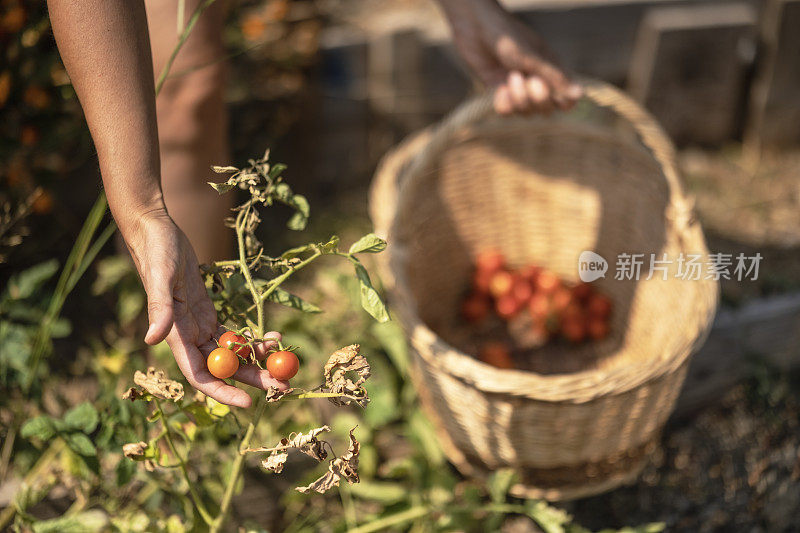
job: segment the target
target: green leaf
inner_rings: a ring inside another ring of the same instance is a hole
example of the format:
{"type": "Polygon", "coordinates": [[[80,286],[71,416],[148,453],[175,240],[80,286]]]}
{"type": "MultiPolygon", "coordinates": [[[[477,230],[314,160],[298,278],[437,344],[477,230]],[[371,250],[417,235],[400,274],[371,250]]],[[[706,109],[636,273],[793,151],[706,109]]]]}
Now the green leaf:
{"type": "Polygon", "coordinates": [[[282,288],[278,287],[267,297],[267,300],[276,303],[308,313],[319,313],[322,311],[319,307],[307,302],[299,297],[290,293],[282,288]]]}
{"type": "Polygon", "coordinates": [[[387,310],[377,291],[372,285],[367,271],[360,262],[355,261],[355,268],[356,274],[360,282],[360,299],[362,308],[368,312],[373,318],[379,322],[387,322],[390,318],[387,310]]]}
{"type": "Polygon", "coordinates": [[[93,432],[96,428],[99,421],[99,416],[97,411],[89,402],[84,402],[67,412],[64,417],[64,421],[68,429],[78,430],[88,434],[93,432]]]}
{"type": "Polygon", "coordinates": [[[275,163],[271,168],[268,174],[270,179],[274,179],[278,177],[287,167],[287,165],[280,163],[275,163]]]}
{"type": "Polygon", "coordinates": [[[305,229],[307,225],[308,218],[310,215],[310,207],[307,199],[303,196],[298,194],[294,194],[288,203],[295,209],[295,213],[289,220],[287,224],[287,228],[297,231],[305,229]]]}
{"type": "Polygon", "coordinates": [[[386,249],[387,242],[373,233],[369,233],[361,238],[352,245],[349,250],[349,254],[364,253],[378,253],[386,249]]]}
{"type": "Polygon", "coordinates": [[[74,433],[70,433],[63,435],[64,440],[71,449],[80,455],[88,457],[96,456],[96,448],[87,435],[83,433],[76,432],[74,433]]]}
{"type": "Polygon", "coordinates": [[[400,325],[395,322],[386,322],[382,323],[373,323],[371,330],[372,334],[376,337],[387,354],[399,373],[404,376],[407,374],[409,359],[408,347],[405,334],[400,325]]]}
{"type": "Polygon", "coordinates": [[[109,519],[106,513],[100,510],[90,510],[82,512],[48,520],[35,522],[32,526],[34,533],[89,533],[103,531],[108,527],[109,519]]]}
{"type": "Polygon", "coordinates": [[[205,400],[206,404],[208,407],[208,411],[211,416],[221,418],[226,416],[230,412],[230,408],[226,405],[219,402],[210,397],[206,397],[205,400]]]}
{"type": "Polygon", "coordinates": [[[117,486],[124,486],[130,481],[136,472],[137,468],[136,463],[125,458],[124,458],[118,462],[115,470],[117,486]]]}
{"type": "Polygon", "coordinates": [[[53,259],[34,266],[11,277],[8,283],[7,292],[12,299],[24,299],[29,297],[56,273],[58,269],[58,261],[53,259]]]}
{"type": "Polygon", "coordinates": [[[50,439],[56,434],[56,428],[52,419],[47,416],[43,415],[34,418],[26,422],[21,429],[21,436],[24,438],[36,437],[45,441],[50,439]]]}
{"type": "Polygon", "coordinates": [[[444,454],[441,448],[434,428],[430,421],[425,417],[419,409],[416,409],[411,415],[408,422],[408,428],[409,434],[416,442],[419,448],[427,458],[431,466],[438,466],[444,464],[445,458],[444,454]]]}
{"type": "Polygon", "coordinates": [[[70,335],[72,331],[72,327],[70,321],[64,318],[60,318],[52,322],[50,333],[51,338],[64,338],[70,335]]]}
{"type": "Polygon", "coordinates": [[[197,425],[202,427],[209,426],[214,424],[214,419],[209,412],[208,407],[203,403],[195,402],[183,408],[192,415],[197,425]]]}
{"type": "Polygon", "coordinates": [[[210,186],[216,190],[220,194],[224,194],[235,188],[235,184],[227,182],[218,183],[212,182],[207,182],[210,186]]]}
{"type": "Polygon", "coordinates": [[[515,481],[516,475],[512,469],[500,469],[492,474],[488,482],[488,490],[492,500],[495,503],[504,503],[509,490],[515,481]]]}
{"type": "Polygon", "coordinates": [[[545,533],[565,533],[565,526],[571,522],[572,518],[569,514],[562,510],[551,506],[545,502],[540,500],[528,500],[525,505],[525,509],[528,516],[534,520],[545,533]]]}
{"type": "Polygon", "coordinates": [[[399,483],[382,482],[366,481],[362,480],[361,482],[348,486],[353,495],[359,499],[378,502],[385,505],[391,505],[402,501],[406,499],[408,495],[408,489],[399,483]]]}
{"type": "Polygon", "coordinates": [[[286,259],[291,259],[296,257],[306,252],[312,248],[313,244],[307,244],[301,246],[295,247],[285,251],[281,256],[281,258],[286,259]]]}
{"type": "Polygon", "coordinates": [[[337,251],[338,247],[340,241],[338,236],[335,235],[330,238],[328,242],[323,244],[321,243],[319,246],[320,251],[324,253],[332,253],[337,251]]]}

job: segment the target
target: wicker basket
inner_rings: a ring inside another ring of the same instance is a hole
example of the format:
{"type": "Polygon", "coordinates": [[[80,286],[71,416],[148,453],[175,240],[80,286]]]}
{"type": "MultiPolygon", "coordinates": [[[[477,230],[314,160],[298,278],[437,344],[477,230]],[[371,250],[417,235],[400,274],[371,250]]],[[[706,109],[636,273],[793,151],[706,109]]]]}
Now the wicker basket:
{"type": "Polygon", "coordinates": [[[587,80],[585,101],[573,112],[552,117],[502,118],[493,114],[489,95],[469,101],[438,125],[411,137],[384,159],[372,184],[370,211],[376,228],[390,243],[380,265],[391,303],[410,339],[414,361],[412,374],[424,408],[433,420],[448,457],[465,475],[482,475],[500,467],[515,467],[521,479],[513,494],[555,500],[582,497],[608,490],[636,477],[671,412],[685,376],[690,354],[704,341],[716,309],[719,285],[713,279],[689,280],[675,278],[679,253],[708,255],[701,228],[693,217],[691,203],[683,191],[674,161],[674,148],[651,116],[614,87],[587,80]],[[614,301],[611,335],[600,342],[571,347],[554,344],[531,351],[527,370],[501,370],[476,360],[477,347],[457,315],[476,253],[486,248],[501,249],[512,265],[540,264],[571,280],[577,279],[577,258],[582,250],[592,250],[609,260],[609,273],[594,283],[614,301]],[[659,271],[647,281],[647,261],[639,281],[614,280],[616,260],[620,253],[669,254],[667,281],[659,271]]]}

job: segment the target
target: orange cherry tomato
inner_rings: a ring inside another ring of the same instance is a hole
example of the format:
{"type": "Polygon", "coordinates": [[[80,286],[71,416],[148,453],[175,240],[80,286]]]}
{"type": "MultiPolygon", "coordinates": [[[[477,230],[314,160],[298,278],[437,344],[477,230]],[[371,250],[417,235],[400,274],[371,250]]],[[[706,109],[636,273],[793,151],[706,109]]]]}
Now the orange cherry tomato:
{"type": "Polygon", "coordinates": [[[520,311],[521,307],[517,300],[510,294],[506,294],[495,301],[495,311],[502,319],[507,320],[512,318],[520,311]]]}
{"type": "Polygon", "coordinates": [[[514,282],[514,277],[512,273],[507,271],[502,270],[497,272],[490,278],[489,291],[494,298],[500,298],[507,295],[511,292],[514,282]]]}
{"type": "Polygon", "coordinates": [[[513,359],[512,361],[510,350],[507,344],[503,342],[488,342],[482,346],[479,355],[479,359],[485,363],[503,369],[510,369],[514,368],[513,359]]]}
{"type": "Polygon", "coordinates": [[[213,350],[209,355],[207,361],[207,365],[209,370],[212,375],[220,379],[227,379],[234,375],[239,366],[239,360],[232,350],[220,347],[213,350]]]}
{"type": "Polygon", "coordinates": [[[579,318],[571,318],[563,321],[561,325],[561,334],[568,340],[576,344],[582,342],[586,336],[586,329],[585,322],[579,318]]]}
{"type": "Polygon", "coordinates": [[[501,252],[494,250],[485,250],[478,254],[476,261],[476,268],[480,271],[492,273],[499,271],[505,267],[505,258],[501,252]]]}
{"type": "Polygon", "coordinates": [[[534,319],[546,317],[551,311],[551,304],[549,299],[545,294],[539,293],[535,293],[531,298],[528,305],[530,313],[534,319]]]}
{"type": "Polygon", "coordinates": [[[593,317],[588,323],[587,330],[589,337],[595,340],[602,340],[608,335],[609,331],[609,327],[608,322],[604,319],[593,317]]]}
{"type": "Polygon", "coordinates": [[[235,333],[231,331],[225,331],[220,337],[218,342],[219,346],[233,351],[237,355],[244,358],[248,358],[252,351],[250,346],[246,345],[247,341],[244,336],[235,333]]]}
{"type": "Polygon", "coordinates": [[[561,285],[560,280],[554,272],[547,270],[542,270],[538,275],[536,281],[538,291],[547,294],[551,294],[561,285]]]}
{"type": "Polygon", "coordinates": [[[283,350],[277,351],[269,355],[267,359],[267,369],[273,378],[284,381],[291,379],[296,375],[299,369],[299,361],[296,355],[290,351],[283,350]]]}
{"type": "Polygon", "coordinates": [[[511,291],[511,293],[521,307],[522,306],[527,305],[533,295],[533,287],[529,279],[521,275],[515,275],[511,291]]]}
{"type": "Polygon", "coordinates": [[[552,295],[552,307],[555,312],[560,313],[564,311],[568,307],[572,300],[572,294],[570,290],[562,286],[557,286],[552,295]]]}

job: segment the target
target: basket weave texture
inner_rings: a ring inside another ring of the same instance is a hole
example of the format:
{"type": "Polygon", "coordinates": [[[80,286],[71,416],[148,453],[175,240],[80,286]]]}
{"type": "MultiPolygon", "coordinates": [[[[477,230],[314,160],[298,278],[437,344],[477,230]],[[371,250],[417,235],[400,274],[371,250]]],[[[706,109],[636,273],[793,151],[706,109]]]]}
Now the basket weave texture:
{"type": "Polygon", "coordinates": [[[717,307],[718,283],[713,279],[687,280],[676,278],[679,256],[698,255],[705,266],[709,253],[676,169],[673,146],[651,116],[618,90],[600,82],[586,81],[586,99],[576,111],[559,117],[499,118],[492,113],[490,95],[468,101],[439,124],[411,137],[385,157],[373,181],[369,208],[377,231],[390,242],[379,263],[392,305],[410,340],[414,361],[412,374],[424,408],[436,425],[441,442],[450,460],[467,475],[482,475],[497,468],[514,467],[522,480],[513,490],[518,496],[569,499],[599,493],[636,478],[671,412],[682,385],[690,355],[705,339],[717,307]],[[476,360],[476,338],[459,320],[458,311],[476,254],[485,249],[500,249],[513,267],[534,263],[551,269],[564,279],[577,281],[579,253],[590,249],[609,261],[607,276],[593,283],[615,303],[610,336],[602,341],[575,346],[552,344],[527,353],[525,369],[502,370],[476,360]],[[640,280],[613,279],[619,254],[645,254],[640,280]],[[666,276],[659,270],[648,280],[650,253],[668,260],[666,276]]]}

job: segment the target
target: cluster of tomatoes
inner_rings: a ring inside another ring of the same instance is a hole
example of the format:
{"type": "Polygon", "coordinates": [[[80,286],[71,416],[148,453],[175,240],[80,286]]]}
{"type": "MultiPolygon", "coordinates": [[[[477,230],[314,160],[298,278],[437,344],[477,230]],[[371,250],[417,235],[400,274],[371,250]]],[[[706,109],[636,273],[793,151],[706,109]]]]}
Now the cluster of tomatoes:
{"type": "MultiPolygon", "coordinates": [[[[608,335],[612,303],[608,297],[598,292],[590,285],[585,283],[571,284],[563,280],[555,273],[539,266],[531,265],[518,269],[509,268],[504,256],[496,251],[485,251],[478,255],[472,280],[472,288],[462,303],[461,316],[472,325],[481,324],[492,315],[500,318],[512,332],[518,332],[523,327],[525,331],[523,337],[535,339],[535,345],[542,345],[550,340],[560,337],[576,344],[589,340],[600,340],[608,335]]],[[[494,341],[485,344],[480,351],[479,357],[486,362],[502,368],[513,368],[508,343],[494,341]]]]}
{"type": "MultiPolygon", "coordinates": [[[[220,379],[226,379],[232,377],[239,368],[240,358],[246,363],[251,360],[252,350],[244,336],[235,333],[231,331],[227,331],[220,336],[217,347],[208,356],[207,365],[211,374],[220,379]]],[[[291,379],[297,374],[299,367],[299,361],[297,357],[292,351],[284,350],[278,350],[267,354],[256,353],[255,357],[256,361],[263,361],[266,357],[266,367],[272,377],[276,379],[285,381],[291,379]]]]}

